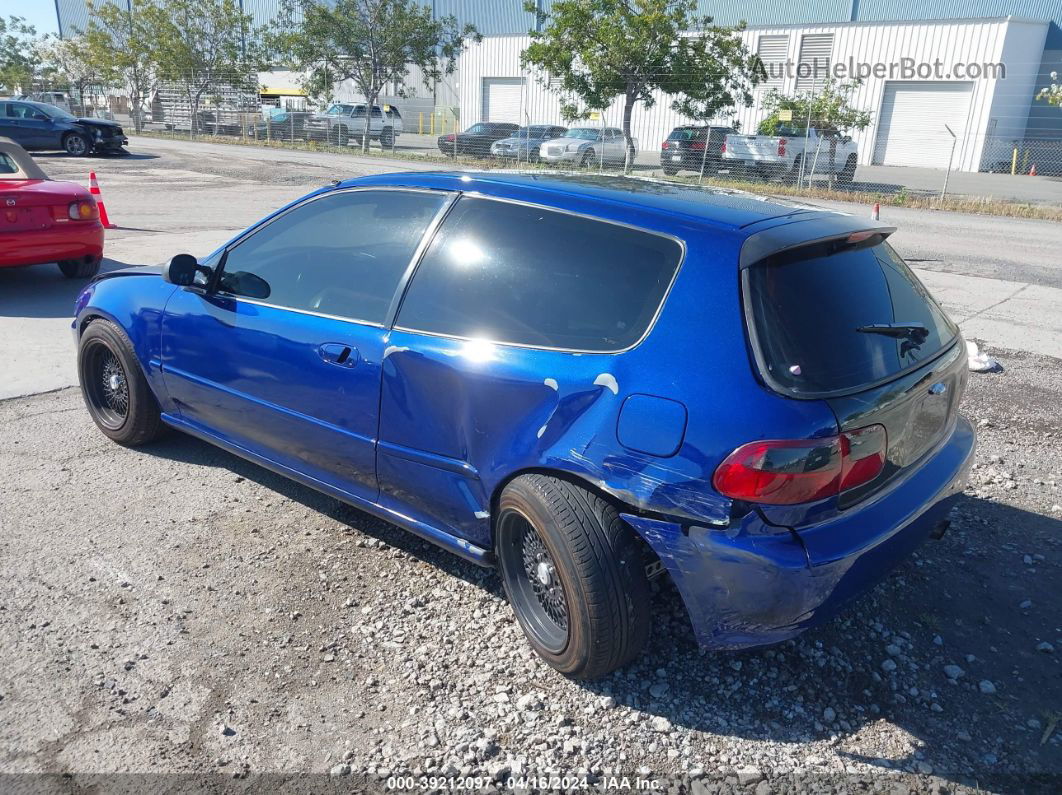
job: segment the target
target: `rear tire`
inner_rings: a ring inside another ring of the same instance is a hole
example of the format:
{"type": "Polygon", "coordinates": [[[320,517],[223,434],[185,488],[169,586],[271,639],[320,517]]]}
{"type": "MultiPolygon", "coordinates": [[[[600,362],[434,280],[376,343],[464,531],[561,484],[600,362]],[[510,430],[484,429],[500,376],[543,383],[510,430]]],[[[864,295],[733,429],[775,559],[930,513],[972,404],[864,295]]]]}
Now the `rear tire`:
{"type": "Polygon", "coordinates": [[[651,630],[650,593],[642,551],[632,530],[621,520],[615,508],[599,496],[566,481],[543,475],[524,475],[509,483],[499,501],[496,531],[496,549],[504,587],[520,625],[533,649],[550,665],[567,676],[590,679],[606,675],[633,660],[645,647],[651,630]]]}
{"type": "Polygon", "coordinates": [[[857,157],[854,155],[849,155],[844,166],[838,175],[837,182],[839,186],[849,187],[853,184],[857,157]]]}
{"type": "Polygon", "coordinates": [[[679,169],[673,167],[663,166],[662,170],[665,176],[673,176],[677,174],[679,169]]]}
{"type": "Polygon", "coordinates": [[[391,129],[385,128],[381,133],[380,139],[381,149],[390,149],[393,144],[393,133],[391,129]]]}
{"type": "Polygon", "coordinates": [[[65,277],[73,279],[82,279],[89,278],[97,274],[101,265],[102,258],[98,257],[87,261],[85,259],[67,260],[60,261],[57,263],[60,270],[65,277]]]}
{"type": "Polygon", "coordinates": [[[122,330],[112,322],[103,319],[91,322],[80,338],[78,350],[78,374],[83,397],[92,419],[106,436],[118,443],[127,446],[137,446],[152,441],[160,436],[164,430],[157,401],[146,381],[131,342],[122,330]]]}

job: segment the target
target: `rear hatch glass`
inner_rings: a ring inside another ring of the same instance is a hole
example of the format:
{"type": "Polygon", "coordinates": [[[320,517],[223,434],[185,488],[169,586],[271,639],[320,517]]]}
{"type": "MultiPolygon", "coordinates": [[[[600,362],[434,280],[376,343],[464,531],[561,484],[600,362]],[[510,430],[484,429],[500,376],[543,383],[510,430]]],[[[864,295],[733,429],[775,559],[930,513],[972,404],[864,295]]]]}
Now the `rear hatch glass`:
{"type": "Polygon", "coordinates": [[[886,464],[877,479],[842,495],[838,504],[842,510],[881,488],[897,474],[919,462],[941,440],[953,422],[967,378],[966,361],[955,326],[895,251],[877,235],[862,244],[842,248],[835,242],[815,245],[773,256],[746,269],[743,287],[751,339],[760,374],[775,390],[799,398],[824,398],[835,414],[840,431],[847,432],[874,425],[884,427],[887,437],[886,464]]]}
{"type": "Polygon", "coordinates": [[[767,378],[785,391],[808,397],[851,390],[889,380],[937,356],[955,338],[958,331],[895,251],[885,241],[873,245],[835,250],[837,243],[825,243],[777,255],[750,267],[748,274],[748,301],[759,357],[767,378]]]}

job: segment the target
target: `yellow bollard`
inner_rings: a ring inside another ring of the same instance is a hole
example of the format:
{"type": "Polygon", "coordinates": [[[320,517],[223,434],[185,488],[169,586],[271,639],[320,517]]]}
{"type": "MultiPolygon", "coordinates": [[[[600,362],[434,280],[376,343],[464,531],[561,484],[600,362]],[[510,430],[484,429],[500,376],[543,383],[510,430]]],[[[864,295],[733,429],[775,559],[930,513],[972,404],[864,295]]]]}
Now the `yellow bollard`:
{"type": "Polygon", "coordinates": [[[435,117],[434,112],[430,117],[430,134],[435,136],[435,117]]]}
{"type": "Polygon", "coordinates": [[[418,113],[418,134],[423,135],[423,112],[418,113]]]}
{"type": "Polygon", "coordinates": [[[1014,146],[1012,156],[1012,161],[1011,174],[1015,175],[1017,171],[1018,147],[1014,146]]]}

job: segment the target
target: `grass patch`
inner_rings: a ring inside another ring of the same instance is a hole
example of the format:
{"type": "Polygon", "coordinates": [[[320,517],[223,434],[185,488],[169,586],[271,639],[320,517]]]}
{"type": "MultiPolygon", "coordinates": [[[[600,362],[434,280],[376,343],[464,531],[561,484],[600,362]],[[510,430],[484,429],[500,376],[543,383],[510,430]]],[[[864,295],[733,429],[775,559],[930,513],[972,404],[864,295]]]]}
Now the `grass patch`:
{"type": "MultiPolygon", "coordinates": [[[[1043,220],[1062,222],[1062,206],[1037,204],[989,197],[949,196],[942,201],[937,195],[909,191],[905,188],[893,193],[864,190],[843,190],[827,187],[801,187],[779,183],[737,179],[712,176],[704,179],[700,184],[742,191],[760,195],[829,200],[870,205],[878,202],[884,207],[898,207],[1043,220]]],[[[456,159],[437,153],[411,154],[409,150],[398,149],[394,151],[369,148],[366,152],[355,146],[340,147],[326,142],[266,140],[225,136],[202,135],[192,136],[160,131],[143,131],[138,135],[171,140],[189,141],[248,146],[284,150],[336,153],[378,158],[382,160],[400,159],[415,162],[436,163],[450,167],[469,167],[486,170],[513,168],[512,162],[466,157],[456,159]]],[[[685,184],[699,184],[694,176],[656,177],[662,180],[685,184]]],[[[519,168],[530,170],[555,170],[551,165],[520,163],[519,168]]]]}

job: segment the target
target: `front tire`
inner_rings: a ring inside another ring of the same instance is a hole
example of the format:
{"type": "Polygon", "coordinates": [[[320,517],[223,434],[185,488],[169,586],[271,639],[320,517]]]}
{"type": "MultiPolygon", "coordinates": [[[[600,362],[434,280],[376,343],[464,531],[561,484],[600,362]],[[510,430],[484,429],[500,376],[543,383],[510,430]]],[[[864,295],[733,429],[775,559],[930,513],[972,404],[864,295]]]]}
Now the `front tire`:
{"type": "Polygon", "coordinates": [[[112,322],[102,319],[91,322],[80,338],[78,353],[78,374],[83,397],[92,419],[104,434],[115,442],[127,446],[137,446],[152,441],[160,436],[164,428],[161,421],[159,405],[149,387],[133,350],[132,344],[121,329],[112,322]]]}
{"type": "Polygon", "coordinates": [[[615,508],[599,496],[566,481],[543,475],[524,475],[511,482],[499,500],[496,530],[496,549],[504,588],[520,625],[533,649],[551,666],[569,677],[590,679],[603,676],[627,664],[643,650],[651,630],[650,593],[641,549],[632,530],[621,520],[615,508]]]}
{"type": "Polygon", "coordinates": [[[62,143],[64,151],[71,156],[80,157],[87,156],[91,151],[92,147],[90,142],[87,137],[79,133],[69,133],[63,139],[62,143]]]}
{"type": "Polygon", "coordinates": [[[67,260],[59,261],[57,264],[63,276],[72,279],[82,279],[89,278],[96,275],[100,269],[102,258],[99,257],[88,260],[84,259],[67,260]]]}
{"type": "Polygon", "coordinates": [[[584,168],[589,168],[593,166],[596,161],[596,155],[593,149],[588,149],[583,155],[580,162],[580,166],[584,168]]]}

